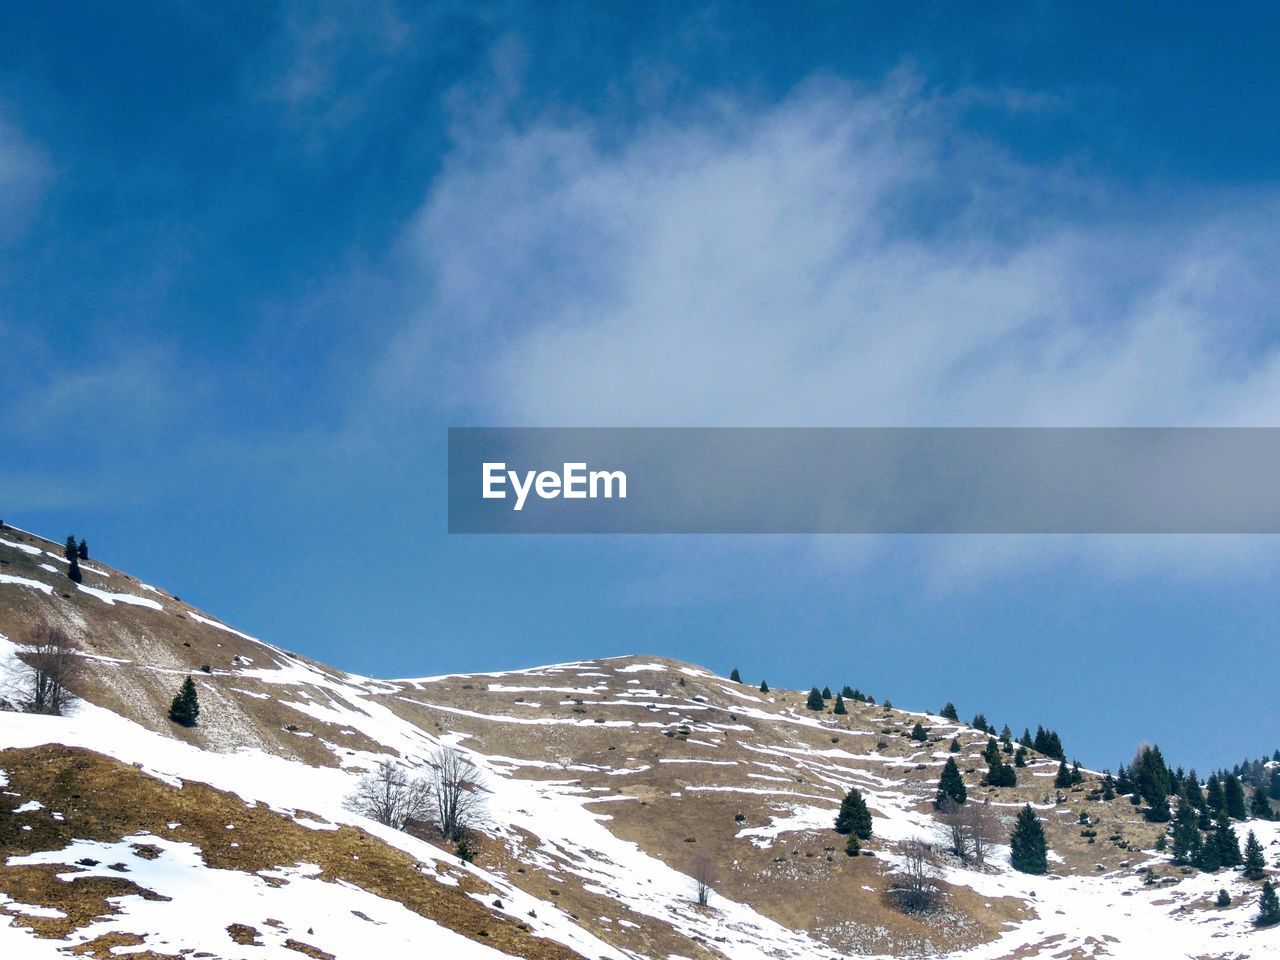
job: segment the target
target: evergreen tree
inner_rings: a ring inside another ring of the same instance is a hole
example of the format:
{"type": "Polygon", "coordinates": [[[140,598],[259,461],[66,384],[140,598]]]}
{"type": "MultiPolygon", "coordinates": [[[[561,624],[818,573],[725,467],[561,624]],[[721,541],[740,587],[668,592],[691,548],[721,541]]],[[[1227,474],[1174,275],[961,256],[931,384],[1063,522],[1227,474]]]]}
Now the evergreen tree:
{"type": "Polygon", "coordinates": [[[1169,821],[1172,815],[1168,798],[1161,798],[1153,804],[1148,805],[1144,812],[1145,819],[1154,823],[1165,823],[1169,821]]]}
{"type": "Polygon", "coordinates": [[[1158,746],[1144,748],[1135,762],[1131,774],[1138,794],[1151,808],[1159,809],[1169,795],[1172,778],[1158,746]]]}
{"type": "Polygon", "coordinates": [[[1193,818],[1182,818],[1180,810],[1180,816],[1174,827],[1172,847],[1172,853],[1173,861],[1178,864],[1191,864],[1196,863],[1200,860],[1201,852],[1201,834],[1193,818]]]}
{"type": "Polygon", "coordinates": [[[766,681],[762,679],[759,689],[760,692],[764,693],[768,693],[769,689],[768,685],[766,681]]]}
{"type": "Polygon", "coordinates": [[[853,688],[846,684],[842,687],[841,694],[842,698],[856,700],[857,697],[853,688]]]}
{"type": "Polygon", "coordinates": [[[1242,821],[1248,819],[1244,793],[1241,783],[1237,776],[1230,773],[1226,778],[1224,785],[1224,801],[1227,814],[1233,819],[1242,821]]]}
{"type": "Polygon", "coordinates": [[[1055,787],[1061,789],[1069,788],[1072,784],[1072,777],[1070,769],[1066,764],[1065,760],[1061,760],[1054,782],[1055,787]]]}
{"type": "Polygon", "coordinates": [[[954,753],[959,753],[961,748],[958,738],[953,738],[950,744],[949,748],[949,752],[954,753]]]}
{"type": "Polygon", "coordinates": [[[1054,759],[1065,760],[1065,755],[1060,738],[1057,733],[1038,726],[1033,743],[1033,749],[1054,759]]]}
{"type": "Polygon", "coordinates": [[[845,849],[846,854],[851,857],[858,856],[861,849],[861,843],[856,833],[850,833],[847,839],[845,849]]]}
{"type": "Polygon", "coordinates": [[[1009,787],[1016,786],[1017,780],[1014,768],[1004,763],[1001,755],[998,751],[988,762],[987,785],[994,787],[1009,787]]]}
{"type": "Polygon", "coordinates": [[[78,558],[73,556],[69,561],[68,572],[69,579],[78,584],[82,582],[82,573],[78,563],[78,558]]]}
{"type": "Polygon", "coordinates": [[[971,723],[972,727],[983,732],[988,732],[988,723],[984,713],[977,713],[974,717],[971,723]]]}
{"type": "Polygon", "coordinates": [[[1250,812],[1252,817],[1257,819],[1268,820],[1272,819],[1272,813],[1270,805],[1265,792],[1262,788],[1258,788],[1254,792],[1252,796],[1250,812]]]}
{"type": "Polygon", "coordinates": [[[958,712],[953,702],[948,701],[939,713],[942,717],[958,724],[959,720],[958,712]]]}
{"type": "Polygon", "coordinates": [[[871,839],[872,831],[872,818],[860,792],[855,788],[851,788],[843,800],[836,818],[834,828],[837,833],[854,835],[863,840],[871,839]]]}
{"type": "Polygon", "coordinates": [[[1114,778],[1109,771],[1105,775],[1102,788],[1102,800],[1108,802],[1114,800],[1116,795],[1114,778]]]}
{"type": "Polygon", "coordinates": [[[1026,766],[1027,752],[1028,748],[1020,744],[1014,754],[1014,763],[1015,767],[1022,768],[1026,766]]]}
{"type": "Polygon", "coordinates": [[[741,675],[738,668],[735,666],[731,671],[729,678],[732,682],[738,683],[742,683],[741,675]]]}
{"type": "Polygon", "coordinates": [[[1133,793],[1134,787],[1127,768],[1124,764],[1121,764],[1118,769],[1116,780],[1116,792],[1120,795],[1125,795],[1133,793]]]}
{"type": "Polygon", "coordinates": [[[1215,902],[1218,907],[1223,908],[1230,906],[1231,902],[1231,898],[1226,889],[1222,887],[1219,891],[1215,902]]]}
{"type": "Polygon", "coordinates": [[[942,771],[935,801],[935,807],[940,807],[945,799],[949,799],[958,804],[963,804],[967,798],[967,790],[960,772],[954,758],[949,756],[942,771]]]}
{"type": "Polygon", "coordinates": [[[1264,880],[1259,899],[1259,912],[1253,923],[1261,927],[1271,926],[1280,923],[1280,901],[1270,881],[1264,880]]]}
{"type": "Polygon", "coordinates": [[[64,551],[64,556],[67,561],[78,559],[78,548],[76,538],[72,535],[68,535],[65,542],[64,551]]]}
{"type": "Polygon", "coordinates": [[[1029,729],[1024,728],[1024,732],[1018,741],[1019,744],[1029,750],[1034,748],[1033,741],[1029,729]]]}
{"type": "Polygon", "coordinates": [[[1011,852],[1011,865],[1018,871],[1029,874],[1040,875],[1047,872],[1047,844],[1042,824],[1031,806],[1027,804],[1018,815],[1010,840],[1011,852]]]}
{"type": "Polygon", "coordinates": [[[911,733],[911,740],[918,742],[925,742],[928,738],[927,732],[921,723],[917,722],[914,727],[911,733]]]}
{"type": "Polygon", "coordinates": [[[824,701],[831,699],[832,693],[829,687],[825,686],[821,692],[821,695],[824,701]]]}
{"type": "Polygon", "coordinates": [[[1271,799],[1280,801],[1280,768],[1272,770],[1269,780],[1268,793],[1271,799]]]}
{"type": "Polygon", "coordinates": [[[86,542],[82,537],[79,542],[77,549],[77,555],[79,560],[89,560],[89,555],[86,542]]]}
{"type": "Polygon", "coordinates": [[[1215,835],[1215,840],[1218,851],[1218,858],[1221,865],[1225,867],[1233,867],[1238,866],[1242,863],[1242,859],[1238,837],[1225,815],[1219,819],[1215,835]]]}
{"type": "Polygon", "coordinates": [[[187,727],[196,727],[200,711],[196,686],[189,675],[184,681],[178,693],[173,699],[169,712],[169,719],[178,724],[187,727]]]}
{"type": "Polygon", "coordinates": [[[1203,838],[1195,855],[1192,860],[1193,865],[1205,872],[1213,872],[1222,867],[1219,847],[1214,836],[1210,834],[1203,838]]]}
{"type": "Polygon", "coordinates": [[[1245,844],[1243,861],[1244,875],[1247,879],[1253,880],[1260,879],[1263,875],[1266,865],[1263,849],[1254,832],[1250,831],[1247,836],[1245,844]]]}
{"type": "Polygon", "coordinates": [[[990,764],[994,760],[998,760],[1000,755],[1000,751],[998,743],[994,738],[989,737],[983,753],[983,758],[990,764]]]}
{"type": "Polygon", "coordinates": [[[836,715],[847,715],[848,711],[845,705],[844,699],[842,694],[837,694],[832,712],[836,715]]]}
{"type": "Polygon", "coordinates": [[[816,687],[812,687],[807,699],[807,708],[814,711],[823,711],[826,707],[821,693],[816,687]]]}
{"type": "Polygon", "coordinates": [[[1072,785],[1080,785],[1083,781],[1083,777],[1079,761],[1075,760],[1073,763],[1071,773],[1071,779],[1072,785]]]}
{"type": "Polygon", "coordinates": [[[1225,809],[1225,797],[1222,785],[1216,773],[1210,775],[1206,785],[1206,803],[1215,818],[1221,812],[1225,809]]]}
{"type": "Polygon", "coordinates": [[[1197,810],[1205,809],[1206,804],[1204,793],[1194,768],[1187,773],[1183,781],[1186,798],[1189,804],[1197,810]]]}

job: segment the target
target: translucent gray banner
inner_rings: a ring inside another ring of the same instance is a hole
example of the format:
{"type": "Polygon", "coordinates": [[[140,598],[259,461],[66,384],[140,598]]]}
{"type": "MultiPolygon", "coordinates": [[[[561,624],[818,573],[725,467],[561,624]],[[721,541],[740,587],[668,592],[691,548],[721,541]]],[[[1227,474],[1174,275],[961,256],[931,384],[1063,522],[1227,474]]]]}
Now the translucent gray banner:
{"type": "Polygon", "coordinates": [[[459,533],[1274,533],[1280,530],[1280,428],[682,428],[453,428],[449,430],[449,531],[459,533]]]}

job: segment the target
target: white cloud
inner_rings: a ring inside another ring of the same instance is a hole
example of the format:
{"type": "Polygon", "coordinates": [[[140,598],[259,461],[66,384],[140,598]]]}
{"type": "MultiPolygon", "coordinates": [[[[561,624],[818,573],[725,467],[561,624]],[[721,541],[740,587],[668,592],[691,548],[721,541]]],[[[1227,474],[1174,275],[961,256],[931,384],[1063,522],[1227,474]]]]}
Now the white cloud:
{"type": "MultiPolygon", "coordinates": [[[[872,91],[816,80],[777,105],[717,100],[679,120],[642,124],[629,131],[593,118],[548,119],[468,137],[437,180],[403,245],[425,305],[388,357],[388,378],[410,397],[429,369],[433,385],[444,375],[459,416],[483,422],[527,425],[1271,425],[1280,420],[1280,356],[1266,326],[1277,298],[1277,191],[1180,195],[1151,183],[1137,196],[1075,172],[1069,157],[1056,166],[1030,166],[963,129],[964,110],[1009,100],[1009,95],[938,97],[907,72],[872,91]],[[446,347],[467,361],[444,374],[436,359],[446,347]]],[[[1017,565],[1026,547],[969,548],[959,541],[934,555],[950,569],[963,553],[974,570],[1017,565]]],[[[1039,109],[1049,102],[1020,96],[1009,109],[1039,109]]],[[[1122,546],[1123,564],[1145,553],[1122,546]]],[[[1095,551],[1105,540],[1066,549],[1095,551]]]]}

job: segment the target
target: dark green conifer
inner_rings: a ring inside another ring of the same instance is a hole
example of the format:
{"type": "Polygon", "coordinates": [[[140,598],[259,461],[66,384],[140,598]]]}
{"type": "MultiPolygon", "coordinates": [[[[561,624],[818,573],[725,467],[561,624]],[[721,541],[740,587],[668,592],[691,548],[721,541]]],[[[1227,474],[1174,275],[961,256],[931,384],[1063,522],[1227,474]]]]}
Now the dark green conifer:
{"type": "Polygon", "coordinates": [[[848,712],[842,694],[837,694],[832,712],[836,715],[847,715],[848,712]]]}
{"type": "Polygon", "coordinates": [[[1054,782],[1055,787],[1061,789],[1069,788],[1072,784],[1072,777],[1070,769],[1064,759],[1060,763],[1054,782]]]}
{"type": "Polygon", "coordinates": [[[1260,879],[1263,875],[1266,865],[1263,849],[1252,829],[1248,834],[1245,842],[1243,862],[1244,876],[1248,879],[1253,880],[1260,879]]]}
{"type": "Polygon", "coordinates": [[[940,807],[945,799],[949,799],[958,804],[963,804],[967,798],[967,791],[962,776],[956,763],[954,757],[948,757],[941,774],[934,807],[940,807]]]}
{"type": "Polygon", "coordinates": [[[954,703],[948,701],[941,710],[940,715],[947,720],[958,723],[959,721],[958,713],[954,703]]]}
{"type": "Polygon", "coordinates": [[[1280,901],[1270,881],[1264,880],[1259,899],[1259,912],[1253,923],[1261,927],[1271,926],[1280,923],[1280,901]]]}
{"type": "Polygon", "coordinates": [[[926,730],[921,723],[917,722],[914,726],[911,735],[911,740],[918,742],[925,742],[929,738],[926,730]]]}
{"type": "Polygon", "coordinates": [[[173,698],[168,717],[174,722],[186,727],[196,727],[200,711],[196,687],[192,679],[189,675],[182,683],[179,693],[173,698]]]}
{"type": "Polygon", "coordinates": [[[766,681],[762,679],[759,689],[761,693],[768,693],[769,689],[768,685],[766,681]]]}
{"type": "Polygon", "coordinates": [[[1223,788],[1225,805],[1228,816],[1233,819],[1242,821],[1248,819],[1244,793],[1240,780],[1235,774],[1229,774],[1226,778],[1223,788]]]}
{"type": "Polygon", "coordinates": [[[863,840],[869,839],[872,834],[872,818],[860,792],[855,788],[851,788],[843,799],[836,819],[834,828],[838,833],[854,835],[863,840]]]}
{"type": "Polygon", "coordinates": [[[735,666],[731,671],[729,678],[732,682],[741,683],[742,681],[739,669],[735,666]]]}
{"type": "Polygon", "coordinates": [[[1028,874],[1041,875],[1047,872],[1047,857],[1048,849],[1042,824],[1031,806],[1027,804],[1018,815],[1010,840],[1011,852],[1011,864],[1015,870],[1028,874]]]}
{"type": "Polygon", "coordinates": [[[825,708],[825,702],[820,691],[816,687],[812,687],[807,699],[807,708],[813,711],[823,711],[825,708]]]}

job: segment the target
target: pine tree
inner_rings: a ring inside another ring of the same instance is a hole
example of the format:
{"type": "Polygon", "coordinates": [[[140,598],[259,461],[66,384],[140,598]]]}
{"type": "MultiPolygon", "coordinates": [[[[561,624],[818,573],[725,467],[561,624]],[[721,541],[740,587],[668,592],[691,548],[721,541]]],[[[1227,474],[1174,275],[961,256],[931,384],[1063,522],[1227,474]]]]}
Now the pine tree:
{"type": "Polygon", "coordinates": [[[1231,898],[1225,887],[1219,890],[1215,903],[1217,907],[1224,908],[1231,905],[1231,898]]]}
{"type": "Polygon", "coordinates": [[[1072,777],[1070,769],[1064,759],[1060,763],[1054,782],[1056,788],[1064,789],[1072,786],[1072,777]]]}
{"type": "Polygon", "coordinates": [[[988,721],[983,713],[977,713],[974,717],[971,723],[972,727],[983,732],[988,732],[988,721]]]}
{"type": "Polygon", "coordinates": [[[78,558],[78,548],[76,538],[72,535],[68,535],[65,542],[64,551],[64,558],[68,561],[78,558]]]}
{"type": "Polygon", "coordinates": [[[1268,793],[1270,798],[1276,800],[1280,801],[1280,769],[1276,769],[1271,772],[1269,780],[1268,793]]]}
{"type": "Polygon", "coordinates": [[[1232,867],[1239,866],[1242,862],[1239,840],[1229,821],[1224,815],[1219,820],[1215,836],[1215,840],[1220,864],[1225,867],[1232,867]]]}
{"type": "Polygon", "coordinates": [[[983,753],[983,757],[989,764],[999,759],[1000,751],[997,741],[993,738],[989,737],[983,753]]]}
{"type": "Polygon", "coordinates": [[[200,711],[196,686],[189,675],[184,681],[178,694],[173,698],[169,713],[169,719],[178,724],[187,727],[196,727],[200,711]]]}
{"type": "Polygon", "coordinates": [[[1102,788],[1102,800],[1108,802],[1114,800],[1116,795],[1114,779],[1109,771],[1105,775],[1102,788]]]}
{"type": "Polygon", "coordinates": [[[1116,792],[1120,795],[1127,795],[1133,793],[1134,786],[1129,774],[1128,770],[1124,764],[1121,764],[1118,769],[1116,780],[1116,792]]]}
{"type": "Polygon", "coordinates": [[[1206,785],[1206,804],[1215,817],[1225,809],[1225,797],[1222,785],[1216,773],[1210,775],[1206,785]]]}
{"type": "Polygon", "coordinates": [[[1272,819],[1272,813],[1269,801],[1263,789],[1260,787],[1253,792],[1250,807],[1250,815],[1254,818],[1264,820],[1268,820],[1272,819]]]}
{"type": "Polygon", "coordinates": [[[928,738],[927,732],[921,723],[917,722],[914,727],[911,733],[911,740],[918,742],[925,742],[928,738]]]}
{"type": "Polygon", "coordinates": [[[1016,785],[1016,774],[1013,767],[1004,764],[1001,756],[998,752],[988,760],[988,771],[986,779],[988,785],[994,787],[1007,787],[1016,785]]]}
{"type": "Polygon", "coordinates": [[[1077,760],[1073,762],[1071,773],[1071,777],[1072,785],[1080,785],[1083,781],[1083,777],[1079,761],[1077,760]]]}
{"type": "Polygon", "coordinates": [[[1026,761],[1028,753],[1028,748],[1020,744],[1014,754],[1014,765],[1018,768],[1022,768],[1026,766],[1026,761]]]}
{"type": "Polygon", "coordinates": [[[845,850],[847,856],[854,857],[859,855],[861,848],[861,843],[856,833],[849,833],[846,843],[845,850]]]}
{"type": "Polygon", "coordinates": [[[934,807],[941,807],[944,800],[949,799],[958,804],[963,804],[967,798],[967,790],[957,764],[954,757],[948,757],[941,774],[934,807]]]}
{"type": "Polygon", "coordinates": [[[1180,817],[1174,828],[1172,848],[1172,857],[1174,862],[1178,864],[1194,864],[1200,859],[1201,851],[1201,834],[1193,818],[1182,818],[1180,810],[1180,817]]]}
{"type": "Polygon", "coordinates": [[[79,542],[77,549],[77,555],[79,560],[89,560],[89,555],[86,542],[82,537],[79,542]]]}
{"type": "Polygon", "coordinates": [[[832,693],[829,687],[825,686],[824,687],[821,692],[821,695],[824,701],[832,698],[832,693]]]}
{"type": "Polygon", "coordinates": [[[1247,836],[1245,844],[1243,862],[1244,876],[1251,880],[1260,879],[1263,875],[1266,865],[1263,849],[1254,832],[1250,831],[1247,836]]]}
{"type": "Polygon", "coordinates": [[[1216,839],[1212,834],[1203,838],[1200,844],[1196,855],[1192,860],[1193,865],[1205,872],[1213,872],[1221,867],[1220,852],[1216,839]]]}
{"type": "Polygon", "coordinates": [[[807,703],[807,708],[813,711],[823,711],[826,707],[821,693],[816,687],[812,687],[808,696],[807,703]]]}
{"type": "Polygon", "coordinates": [[[952,753],[959,753],[961,748],[959,743],[958,738],[953,738],[950,743],[949,750],[952,753]]]}
{"type": "Polygon", "coordinates": [[[1224,798],[1227,814],[1233,819],[1242,821],[1248,818],[1243,789],[1240,781],[1236,775],[1231,774],[1226,777],[1224,785],[1224,798]]]}
{"type": "Polygon", "coordinates": [[[73,556],[69,561],[68,572],[69,579],[78,584],[82,582],[82,573],[78,563],[78,558],[73,556]]]}
{"type": "Polygon", "coordinates": [[[847,684],[842,687],[841,696],[846,699],[857,700],[858,698],[856,691],[847,684]]]}
{"type": "Polygon", "coordinates": [[[837,694],[833,710],[834,715],[847,715],[848,711],[845,705],[844,699],[842,694],[837,694]]]}
{"type": "Polygon", "coordinates": [[[1047,872],[1047,857],[1048,849],[1042,824],[1031,806],[1027,804],[1018,815],[1010,840],[1011,852],[1011,865],[1018,871],[1029,874],[1040,875],[1047,872]]]}
{"type": "Polygon", "coordinates": [[[1024,728],[1024,732],[1017,742],[1028,750],[1034,749],[1034,744],[1030,732],[1028,728],[1024,728]]]}
{"type": "Polygon", "coordinates": [[[872,833],[872,818],[860,792],[855,788],[851,788],[842,801],[834,826],[835,831],[842,834],[851,834],[863,840],[871,839],[872,833]]]}
{"type": "Polygon", "coordinates": [[[759,689],[760,692],[764,693],[768,693],[769,689],[768,685],[766,681],[762,679],[759,689]]]}
{"type": "Polygon", "coordinates": [[[731,671],[729,678],[732,682],[738,683],[742,683],[741,675],[738,668],[735,666],[731,671]]]}
{"type": "Polygon", "coordinates": [[[942,709],[939,715],[944,718],[953,722],[958,723],[959,719],[958,713],[954,703],[948,701],[942,709]]]}
{"type": "Polygon", "coordinates": [[[1253,922],[1258,926],[1262,927],[1271,926],[1280,923],[1280,901],[1270,881],[1264,881],[1262,887],[1259,899],[1259,913],[1253,922]]]}

